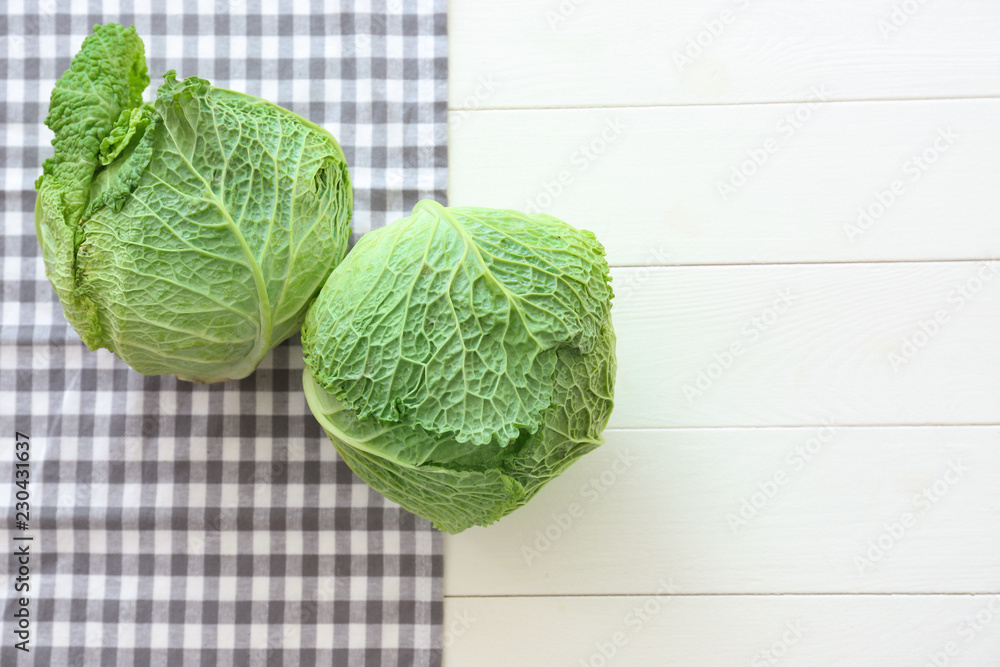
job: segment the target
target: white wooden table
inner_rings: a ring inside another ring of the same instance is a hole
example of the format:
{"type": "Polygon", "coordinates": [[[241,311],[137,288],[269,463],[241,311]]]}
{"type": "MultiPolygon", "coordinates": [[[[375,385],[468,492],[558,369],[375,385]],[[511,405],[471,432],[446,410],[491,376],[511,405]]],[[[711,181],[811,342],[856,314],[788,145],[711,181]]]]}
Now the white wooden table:
{"type": "Polygon", "coordinates": [[[445,662],[448,667],[655,665],[1000,665],[1000,260],[1000,28],[997,0],[844,0],[840,2],[649,0],[453,0],[450,9],[451,204],[541,210],[598,233],[613,266],[619,365],[617,404],[605,445],[548,486],[530,505],[490,527],[446,539],[445,662]]]}

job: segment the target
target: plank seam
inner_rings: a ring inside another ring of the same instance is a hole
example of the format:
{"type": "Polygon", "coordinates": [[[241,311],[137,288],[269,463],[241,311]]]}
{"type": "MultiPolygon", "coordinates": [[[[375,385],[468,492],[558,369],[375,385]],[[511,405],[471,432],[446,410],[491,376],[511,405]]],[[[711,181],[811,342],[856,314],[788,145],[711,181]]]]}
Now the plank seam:
{"type": "Polygon", "coordinates": [[[778,592],[768,593],[762,592],[740,593],[677,593],[669,594],[661,592],[637,593],[610,593],[606,594],[584,593],[552,594],[508,594],[444,595],[444,599],[487,599],[510,598],[592,598],[665,597],[826,597],[893,597],[897,596],[950,597],[980,597],[1000,595],[1000,590],[983,592],[908,592],[904,591],[892,592],[798,592],[794,593],[778,592]]]}
{"type": "Polygon", "coordinates": [[[777,266],[811,266],[834,265],[868,265],[891,264],[916,264],[969,263],[992,262],[997,261],[998,257],[985,257],[981,258],[967,258],[907,259],[867,260],[794,261],[776,262],[754,262],[667,264],[610,264],[611,268],[653,268],[746,267],[777,266]]]}
{"type": "Polygon", "coordinates": [[[771,429],[814,429],[824,427],[860,429],[949,428],[995,428],[1000,427],[1000,423],[985,422],[981,423],[973,423],[893,423],[849,424],[829,423],[754,425],[696,426],[659,426],[611,427],[604,430],[605,433],[611,432],[672,431],[711,431],[734,430],[771,429]]]}
{"type": "Polygon", "coordinates": [[[587,110],[612,109],[638,109],[716,107],[760,106],[786,105],[807,103],[814,104],[858,104],[923,102],[993,100],[1000,99],[1000,95],[986,95],[986,96],[895,98],[865,98],[833,99],[821,101],[807,98],[777,101],[764,101],[676,104],[639,104],[603,105],[534,106],[498,107],[477,106],[473,107],[448,107],[448,111],[460,111],[469,113],[484,112],[534,111],[587,110]]]}

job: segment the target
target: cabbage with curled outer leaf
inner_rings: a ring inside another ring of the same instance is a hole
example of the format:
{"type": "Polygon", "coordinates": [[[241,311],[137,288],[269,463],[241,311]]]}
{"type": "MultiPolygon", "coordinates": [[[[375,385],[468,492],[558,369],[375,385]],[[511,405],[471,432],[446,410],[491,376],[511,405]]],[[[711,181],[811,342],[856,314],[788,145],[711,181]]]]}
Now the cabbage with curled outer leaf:
{"type": "Polygon", "coordinates": [[[479,208],[446,208],[427,200],[416,206],[411,216],[365,235],[332,274],[308,312],[303,330],[304,386],[309,405],[343,458],[364,481],[392,500],[453,534],[474,525],[488,525],[524,504],[577,458],[599,446],[614,403],[615,339],[610,313],[612,292],[603,246],[590,234],[549,216],[479,208]]]}
{"type": "Polygon", "coordinates": [[[73,327],[91,349],[107,348],[143,374],[168,374],[203,382],[245,377],[253,371],[270,349],[299,330],[307,308],[347,248],[352,196],[344,154],[334,138],[322,128],[263,99],[216,87],[195,76],[179,81],[172,70],[166,73],[154,103],[143,103],[142,94],[149,81],[142,42],[133,28],[110,24],[96,26],[54,88],[46,124],[54,131],[54,151],[37,182],[36,227],[48,276],[73,327]]]}

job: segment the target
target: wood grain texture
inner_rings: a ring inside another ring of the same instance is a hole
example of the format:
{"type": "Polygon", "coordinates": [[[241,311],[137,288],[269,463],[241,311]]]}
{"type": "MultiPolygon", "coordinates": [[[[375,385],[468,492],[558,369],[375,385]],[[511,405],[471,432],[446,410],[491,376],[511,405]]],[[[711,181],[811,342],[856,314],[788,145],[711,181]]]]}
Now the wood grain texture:
{"type": "Polygon", "coordinates": [[[915,263],[632,268],[614,269],[615,305],[613,309],[619,365],[613,428],[660,427],[811,425],[830,419],[846,425],[994,424],[1000,421],[1000,346],[996,345],[1000,292],[1000,261],[915,263]]]}
{"type": "Polygon", "coordinates": [[[1000,596],[901,596],[612,597],[534,598],[445,598],[445,667],[507,667],[511,665],[562,665],[585,667],[608,665],[668,665],[710,667],[795,665],[799,667],[884,667],[888,665],[994,665],[1000,650],[1000,596]]]}
{"type": "Polygon", "coordinates": [[[795,104],[669,108],[451,112],[450,203],[545,212],[595,232],[605,245],[612,265],[636,265],[975,259],[1000,256],[1000,123],[1000,100],[795,104]]]}
{"type": "Polygon", "coordinates": [[[806,665],[990,665],[1000,656],[1000,498],[995,483],[1000,476],[1000,223],[1000,4],[990,0],[865,2],[582,0],[450,1],[450,203],[545,212],[597,233],[613,267],[619,371],[609,442],[550,483],[530,504],[492,526],[445,537],[445,665],[806,665]]]}
{"type": "Polygon", "coordinates": [[[994,493],[1000,473],[1000,427],[850,428],[833,424],[828,427],[801,428],[636,430],[607,432],[608,442],[544,488],[531,503],[489,528],[476,528],[446,538],[445,593],[450,596],[505,595],[653,594],[668,580],[677,594],[1000,592],[1000,534],[1000,494],[994,493]]]}
{"type": "Polygon", "coordinates": [[[453,0],[449,4],[450,61],[449,98],[452,108],[716,104],[805,100],[812,85],[827,83],[835,99],[901,99],[1000,95],[1000,5],[990,0],[965,0],[949,3],[853,0],[834,3],[804,3],[793,0],[757,0],[652,2],[645,0],[498,0],[489,3],[453,0]]]}

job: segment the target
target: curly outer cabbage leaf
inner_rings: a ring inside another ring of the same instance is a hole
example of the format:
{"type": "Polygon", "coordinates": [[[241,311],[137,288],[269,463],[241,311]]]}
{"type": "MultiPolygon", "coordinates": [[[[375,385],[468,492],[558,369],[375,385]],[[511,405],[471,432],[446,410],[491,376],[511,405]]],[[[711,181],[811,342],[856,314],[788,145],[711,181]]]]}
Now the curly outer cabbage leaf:
{"type": "Polygon", "coordinates": [[[309,405],[343,458],[361,478],[385,496],[433,522],[438,528],[455,534],[473,525],[488,525],[522,505],[577,458],[599,446],[612,409],[616,366],[609,272],[603,248],[591,232],[579,231],[554,217],[480,208],[445,208],[432,201],[422,201],[409,217],[366,235],[331,275],[309,311],[303,328],[304,386],[309,405]]]}
{"type": "Polygon", "coordinates": [[[54,88],[46,124],[55,132],[54,151],[37,182],[36,227],[47,272],[69,321],[91,349],[106,347],[143,374],[168,374],[204,383],[247,376],[270,349],[299,329],[306,310],[334,266],[344,257],[349,239],[352,193],[344,153],[330,133],[293,113],[258,98],[212,86],[196,76],[178,82],[173,71],[167,72],[154,104],[142,104],[142,93],[148,83],[143,45],[133,27],[97,25],[54,88]]]}

